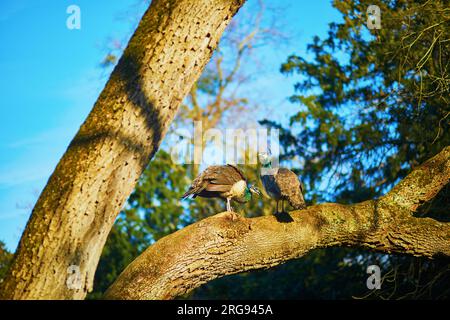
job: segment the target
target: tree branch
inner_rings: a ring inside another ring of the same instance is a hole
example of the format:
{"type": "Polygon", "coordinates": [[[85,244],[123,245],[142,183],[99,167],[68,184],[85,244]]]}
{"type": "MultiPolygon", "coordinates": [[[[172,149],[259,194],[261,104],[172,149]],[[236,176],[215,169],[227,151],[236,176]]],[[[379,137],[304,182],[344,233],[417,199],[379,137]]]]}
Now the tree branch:
{"type": "Polygon", "coordinates": [[[391,191],[382,198],[385,202],[402,207],[412,212],[413,212],[422,204],[434,198],[437,193],[450,181],[450,146],[447,146],[438,154],[424,163],[414,170],[391,190],[391,191]]]}
{"type": "Polygon", "coordinates": [[[410,210],[415,210],[418,204],[432,198],[449,181],[450,147],[446,149],[413,171],[384,197],[351,205],[328,203],[311,206],[304,210],[291,212],[289,221],[281,216],[267,216],[249,219],[241,217],[233,222],[226,211],[198,222],[161,239],[150,247],[126,268],[105,294],[105,299],[171,299],[188,292],[204,283],[219,277],[255,269],[272,267],[289,260],[300,257],[314,249],[335,246],[361,247],[380,252],[406,254],[431,258],[437,255],[450,256],[450,224],[439,222],[429,218],[416,218],[410,215],[410,210]]]}

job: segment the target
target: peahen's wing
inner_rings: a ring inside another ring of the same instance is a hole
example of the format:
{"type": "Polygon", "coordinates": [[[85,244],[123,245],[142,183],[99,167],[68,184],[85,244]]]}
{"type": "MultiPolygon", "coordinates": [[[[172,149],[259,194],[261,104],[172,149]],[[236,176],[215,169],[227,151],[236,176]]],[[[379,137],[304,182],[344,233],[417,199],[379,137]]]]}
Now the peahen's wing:
{"type": "Polygon", "coordinates": [[[290,170],[285,168],[279,168],[278,172],[275,176],[275,181],[280,191],[281,197],[287,199],[291,205],[296,209],[299,209],[305,207],[305,202],[303,196],[301,183],[298,178],[296,174],[290,170]]]}
{"type": "Polygon", "coordinates": [[[300,193],[301,189],[300,182],[296,174],[290,170],[286,168],[279,168],[277,173],[275,176],[275,181],[280,191],[282,197],[294,196],[300,193]]]}
{"type": "Polygon", "coordinates": [[[244,175],[242,171],[238,168],[232,165],[226,165],[222,166],[217,166],[214,171],[214,176],[211,177],[210,181],[212,184],[221,185],[226,185],[231,186],[233,185],[237,182],[242,180],[246,180],[244,175]]]}
{"type": "Polygon", "coordinates": [[[188,190],[182,197],[183,199],[193,195],[194,197],[199,194],[208,187],[208,186],[211,182],[211,180],[215,177],[217,169],[217,166],[211,166],[207,168],[194,179],[190,186],[188,190]]]}
{"type": "Polygon", "coordinates": [[[241,170],[234,166],[230,165],[224,165],[222,166],[211,166],[205,169],[192,183],[189,189],[183,196],[183,198],[189,197],[191,195],[196,196],[198,195],[203,196],[210,192],[215,192],[219,193],[228,192],[235,183],[241,180],[246,180],[241,170]]]}

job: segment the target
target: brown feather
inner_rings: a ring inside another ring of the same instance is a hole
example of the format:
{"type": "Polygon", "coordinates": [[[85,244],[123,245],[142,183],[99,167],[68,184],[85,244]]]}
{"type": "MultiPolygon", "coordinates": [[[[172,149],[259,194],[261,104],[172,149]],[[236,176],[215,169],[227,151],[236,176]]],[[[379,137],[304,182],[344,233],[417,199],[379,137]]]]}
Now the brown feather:
{"type": "Polygon", "coordinates": [[[280,191],[281,198],[288,200],[289,204],[295,209],[300,209],[305,207],[305,202],[303,197],[301,184],[296,174],[290,170],[285,168],[279,168],[277,173],[275,176],[275,181],[280,191]]]}
{"type": "Polygon", "coordinates": [[[232,165],[226,165],[224,166],[215,166],[212,170],[211,178],[210,179],[210,183],[221,185],[232,185],[241,180],[246,180],[241,170],[236,167],[232,165]]]}
{"type": "Polygon", "coordinates": [[[229,192],[233,185],[240,180],[246,181],[244,174],[240,169],[232,165],[225,165],[221,166],[211,166],[207,168],[195,178],[187,192],[182,197],[183,199],[193,195],[194,199],[196,196],[207,197],[223,197],[223,193],[229,192]]]}
{"type": "Polygon", "coordinates": [[[221,185],[209,184],[206,188],[205,190],[207,191],[214,192],[226,192],[230,190],[230,186],[228,185],[221,185]]]}

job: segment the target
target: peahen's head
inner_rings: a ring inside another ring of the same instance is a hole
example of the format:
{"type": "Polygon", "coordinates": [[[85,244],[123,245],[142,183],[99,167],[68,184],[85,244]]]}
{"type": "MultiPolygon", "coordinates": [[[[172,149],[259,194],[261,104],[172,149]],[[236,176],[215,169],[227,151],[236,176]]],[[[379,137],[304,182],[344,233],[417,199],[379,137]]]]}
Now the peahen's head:
{"type": "Polygon", "coordinates": [[[270,167],[271,165],[271,159],[270,155],[266,152],[261,152],[257,154],[260,162],[263,167],[270,167]]]}
{"type": "Polygon", "coordinates": [[[261,193],[259,189],[255,186],[253,185],[249,185],[249,190],[250,192],[255,194],[259,196],[261,195],[261,193]]]}
{"type": "Polygon", "coordinates": [[[252,193],[257,195],[260,196],[261,194],[260,190],[256,187],[252,185],[248,184],[245,193],[245,199],[246,201],[250,201],[252,197],[252,193]]]}

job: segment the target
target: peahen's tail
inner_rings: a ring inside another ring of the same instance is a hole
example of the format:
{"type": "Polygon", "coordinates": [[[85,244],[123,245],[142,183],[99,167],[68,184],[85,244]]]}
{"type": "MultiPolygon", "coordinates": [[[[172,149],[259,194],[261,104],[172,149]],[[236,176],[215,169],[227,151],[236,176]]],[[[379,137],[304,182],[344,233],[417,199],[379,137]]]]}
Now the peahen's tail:
{"type": "Polygon", "coordinates": [[[301,196],[294,197],[290,197],[288,200],[289,204],[296,210],[301,210],[306,208],[307,207],[305,202],[303,198],[303,196],[299,195],[301,196]]]}
{"type": "Polygon", "coordinates": [[[190,197],[195,198],[197,196],[198,192],[199,191],[195,188],[190,187],[188,191],[182,195],[181,199],[185,199],[190,197]]]}

